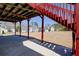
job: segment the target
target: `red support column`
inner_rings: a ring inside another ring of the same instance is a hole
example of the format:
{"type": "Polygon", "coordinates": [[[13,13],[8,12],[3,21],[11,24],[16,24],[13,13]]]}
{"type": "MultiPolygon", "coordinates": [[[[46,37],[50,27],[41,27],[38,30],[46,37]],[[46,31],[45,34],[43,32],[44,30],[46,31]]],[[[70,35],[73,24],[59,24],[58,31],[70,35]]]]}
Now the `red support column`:
{"type": "MultiPolygon", "coordinates": [[[[73,29],[72,34],[72,55],[75,55],[76,47],[76,37],[75,30],[75,21],[76,19],[74,17],[75,14],[71,15],[73,16],[73,20],[71,19],[72,20],[71,22],[72,24],[72,31],[73,29]],[[72,23],[72,21],[73,21],[74,23],[72,23]]],[[[71,7],[70,11],[72,9],[71,7]]],[[[75,9],[75,8],[74,7],[74,9],[75,9]]],[[[75,12],[74,11],[74,13],[75,13],[75,12]]]]}
{"type": "Polygon", "coordinates": [[[41,41],[43,44],[44,39],[43,41],[44,37],[44,15],[42,15],[42,28],[41,37],[41,41]]]}
{"type": "Polygon", "coordinates": [[[29,22],[30,20],[29,19],[27,20],[28,24],[28,40],[29,38],[29,22]]]}
{"type": "Polygon", "coordinates": [[[76,51],[75,55],[78,56],[79,56],[79,3],[76,3],[75,6],[75,16],[76,28],[76,50],[75,53],[76,51]]]}
{"type": "Polygon", "coordinates": [[[76,37],[74,32],[72,32],[72,55],[76,54],[75,53],[75,37],[76,37]]]}
{"type": "Polygon", "coordinates": [[[16,21],[14,24],[15,32],[15,36],[16,34],[16,21]]]}
{"type": "Polygon", "coordinates": [[[20,30],[19,31],[21,37],[21,21],[19,22],[20,24],[20,30]]]}

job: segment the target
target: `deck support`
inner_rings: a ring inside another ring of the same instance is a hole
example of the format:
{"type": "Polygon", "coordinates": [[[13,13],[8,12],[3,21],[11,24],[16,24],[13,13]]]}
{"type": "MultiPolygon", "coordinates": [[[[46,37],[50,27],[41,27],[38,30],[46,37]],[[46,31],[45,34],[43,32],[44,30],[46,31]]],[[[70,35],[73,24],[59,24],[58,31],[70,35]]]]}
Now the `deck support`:
{"type": "Polygon", "coordinates": [[[72,45],[72,55],[76,54],[75,53],[75,37],[76,37],[74,32],[72,32],[72,42],[73,40],[72,45]]]}
{"type": "Polygon", "coordinates": [[[16,37],[16,22],[14,22],[15,34],[16,37]]]}
{"type": "Polygon", "coordinates": [[[18,23],[20,24],[19,35],[20,37],[21,35],[21,21],[18,23]]]}
{"type": "Polygon", "coordinates": [[[75,20],[76,32],[76,46],[75,55],[78,56],[79,56],[79,3],[76,3],[75,6],[75,20]]]}
{"type": "Polygon", "coordinates": [[[42,26],[41,37],[41,43],[43,43],[44,39],[43,41],[44,37],[44,15],[42,15],[41,19],[42,17],[42,26]]]}
{"type": "Polygon", "coordinates": [[[28,28],[27,26],[28,30],[27,28],[28,32],[28,40],[29,38],[29,22],[30,20],[28,18],[27,23],[28,21],[27,25],[28,23],[28,28]]]}

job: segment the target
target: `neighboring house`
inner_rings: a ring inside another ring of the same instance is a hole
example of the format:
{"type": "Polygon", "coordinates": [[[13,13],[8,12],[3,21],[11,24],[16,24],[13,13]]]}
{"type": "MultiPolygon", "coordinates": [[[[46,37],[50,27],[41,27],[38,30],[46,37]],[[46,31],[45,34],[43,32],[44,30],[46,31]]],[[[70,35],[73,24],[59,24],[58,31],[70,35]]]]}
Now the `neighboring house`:
{"type": "Polygon", "coordinates": [[[51,33],[52,32],[56,30],[55,29],[52,25],[50,28],[51,33]]]}
{"type": "Polygon", "coordinates": [[[0,21],[0,32],[1,34],[3,30],[5,33],[8,32],[14,32],[15,31],[14,26],[15,25],[9,22],[6,22],[0,21]]]}
{"type": "Polygon", "coordinates": [[[5,22],[6,30],[7,28],[8,32],[15,32],[14,24],[9,22],[5,22]]]}
{"type": "Polygon", "coordinates": [[[9,31],[7,29],[0,27],[0,32],[2,35],[2,32],[7,33],[9,31]]]}
{"type": "Polygon", "coordinates": [[[55,31],[55,28],[54,27],[50,25],[46,25],[44,31],[46,32],[50,32],[55,31]]]}
{"type": "MultiPolygon", "coordinates": [[[[0,32],[1,34],[3,30],[5,33],[8,32],[15,32],[15,28],[13,23],[7,22],[0,22],[0,32]]],[[[41,32],[42,28],[37,26],[37,24],[33,24],[35,25],[29,25],[29,32],[41,32]]],[[[50,32],[55,30],[53,26],[47,26],[44,28],[44,32],[50,32]]],[[[22,32],[27,32],[28,30],[27,26],[28,28],[27,24],[26,26],[24,25],[20,25],[22,26],[22,32]]]]}
{"type": "Polygon", "coordinates": [[[6,29],[5,23],[1,22],[0,23],[0,33],[4,33],[3,32],[5,33],[9,31],[6,29]]]}
{"type": "MultiPolygon", "coordinates": [[[[15,32],[15,28],[13,23],[8,22],[4,22],[0,21],[0,31],[2,34],[2,31],[7,32],[15,32]]],[[[38,32],[39,30],[40,29],[36,26],[33,26],[29,25],[29,32],[38,32]]],[[[22,32],[27,32],[28,30],[27,26],[23,25],[20,26],[22,26],[21,29],[22,27],[22,32]]],[[[17,22],[17,24],[18,24],[18,23],[17,22]]]]}

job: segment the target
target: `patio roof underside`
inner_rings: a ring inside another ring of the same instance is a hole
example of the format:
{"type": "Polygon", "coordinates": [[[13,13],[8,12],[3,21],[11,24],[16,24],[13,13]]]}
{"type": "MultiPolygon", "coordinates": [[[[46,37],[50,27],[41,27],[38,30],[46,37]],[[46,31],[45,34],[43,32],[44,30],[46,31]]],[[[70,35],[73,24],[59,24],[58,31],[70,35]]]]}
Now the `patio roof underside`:
{"type": "Polygon", "coordinates": [[[0,3],[0,21],[5,21],[12,22],[16,22],[24,20],[32,17],[40,15],[41,14],[32,8],[32,7],[25,3],[0,3]]]}

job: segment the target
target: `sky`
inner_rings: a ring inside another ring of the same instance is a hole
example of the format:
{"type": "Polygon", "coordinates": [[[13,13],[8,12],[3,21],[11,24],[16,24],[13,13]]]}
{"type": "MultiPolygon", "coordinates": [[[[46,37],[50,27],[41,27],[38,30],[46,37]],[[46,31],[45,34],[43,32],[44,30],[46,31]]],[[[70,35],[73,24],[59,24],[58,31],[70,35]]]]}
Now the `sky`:
{"type": "MultiPolygon", "coordinates": [[[[34,17],[30,19],[30,23],[33,22],[37,22],[40,27],[41,27],[42,21],[41,17],[39,16],[35,16],[37,17],[34,17]]],[[[44,25],[49,24],[51,25],[56,23],[56,22],[49,18],[50,17],[44,16],[44,25]]],[[[22,25],[27,25],[27,20],[23,20],[25,21],[22,21],[22,25]]]]}

